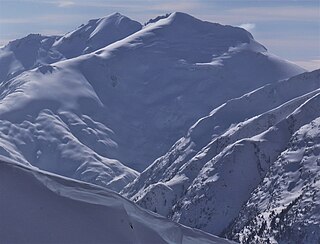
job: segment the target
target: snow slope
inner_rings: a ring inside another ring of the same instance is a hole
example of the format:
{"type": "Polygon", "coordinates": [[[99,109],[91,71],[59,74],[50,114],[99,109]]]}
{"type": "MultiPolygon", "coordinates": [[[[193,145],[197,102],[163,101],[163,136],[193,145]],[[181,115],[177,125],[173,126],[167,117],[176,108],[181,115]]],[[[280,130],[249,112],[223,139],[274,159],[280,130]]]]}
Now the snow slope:
{"type": "MultiPolygon", "coordinates": [[[[284,151],[291,147],[290,140],[295,137],[295,133],[304,125],[308,128],[320,115],[320,70],[302,74],[289,79],[269,84],[238,98],[230,100],[214,110],[207,116],[201,119],[190,128],[186,136],[177,141],[173,147],[164,155],[156,160],[133,182],[128,185],[121,193],[146,208],[159,213],[181,223],[219,235],[224,235],[254,191],[272,166],[276,164],[277,157],[284,151]]],[[[305,184],[309,183],[309,178],[301,182],[305,184]]],[[[267,194],[273,193],[271,189],[267,194]]],[[[252,202],[253,207],[257,202],[252,202]]],[[[256,230],[253,224],[252,229],[256,230]]]]}
{"type": "Polygon", "coordinates": [[[0,239],[0,243],[120,243],[191,243],[231,243],[231,242],[194,229],[189,228],[170,221],[164,218],[146,211],[115,193],[96,186],[41,172],[34,169],[13,163],[0,161],[0,239]]]}
{"type": "MultiPolygon", "coordinates": [[[[250,33],[241,28],[221,25],[202,21],[183,13],[174,13],[147,26],[131,35],[92,53],[50,64],[43,64],[0,84],[0,114],[2,129],[0,134],[2,155],[20,162],[69,177],[101,185],[118,191],[137,176],[137,172],[122,165],[123,164],[141,172],[159,156],[167,151],[174,142],[183,135],[194,122],[228,100],[258,88],[268,83],[300,73],[304,69],[269,54],[263,46],[255,41],[250,33]]],[[[80,27],[74,32],[69,33],[69,37],[82,33],[96,41],[97,47],[101,36],[96,34],[95,30],[100,30],[108,24],[102,20],[89,22],[88,28],[80,27]],[[94,30],[89,28],[92,23],[94,30]]],[[[61,39],[52,45],[58,50],[63,44],[69,38],[61,39]]],[[[78,52],[86,52],[84,48],[79,44],[78,52]]]]}
{"type": "Polygon", "coordinates": [[[0,82],[7,80],[16,76],[24,71],[43,65],[54,63],[58,61],[75,57],[97,50],[132,34],[142,28],[141,24],[118,13],[117,13],[98,19],[89,20],[88,23],[81,25],[77,29],[62,36],[45,36],[38,34],[31,34],[23,38],[10,42],[4,47],[0,49],[0,82]]]}

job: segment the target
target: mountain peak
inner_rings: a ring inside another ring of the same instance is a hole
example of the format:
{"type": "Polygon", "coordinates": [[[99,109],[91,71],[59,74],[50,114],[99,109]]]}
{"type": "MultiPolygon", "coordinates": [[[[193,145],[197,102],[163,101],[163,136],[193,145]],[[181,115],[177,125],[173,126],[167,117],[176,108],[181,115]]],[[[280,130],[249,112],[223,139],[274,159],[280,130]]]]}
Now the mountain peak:
{"type": "Polygon", "coordinates": [[[128,17],[118,12],[116,12],[109,15],[103,17],[87,20],[89,21],[85,24],[80,25],[78,28],[80,28],[86,26],[91,26],[96,24],[96,25],[100,23],[101,21],[105,21],[114,22],[121,19],[127,19],[133,21],[128,17]]]}
{"type": "MultiPolygon", "coordinates": [[[[7,54],[12,53],[17,60],[19,60],[19,65],[17,65],[23,69],[30,69],[34,67],[38,63],[44,62],[45,63],[50,60],[53,62],[55,58],[52,52],[52,56],[47,59],[43,58],[50,48],[54,42],[59,36],[47,36],[39,34],[30,34],[22,38],[14,40],[8,43],[3,49],[7,54]]],[[[10,73],[14,74],[19,72],[14,67],[10,73]]],[[[6,78],[4,74],[0,75],[0,81],[6,78]]],[[[8,73],[8,79],[10,76],[8,73]]]]}
{"type": "Polygon", "coordinates": [[[177,20],[195,20],[200,21],[200,20],[186,13],[180,12],[174,12],[170,14],[169,18],[177,20]]]}
{"type": "Polygon", "coordinates": [[[191,25],[194,25],[203,23],[205,22],[192,16],[188,14],[181,12],[173,12],[173,13],[162,15],[148,21],[146,24],[158,22],[159,24],[163,24],[164,23],[170,25],[179,25],[184,26],[184,25],[188,27],[191,25]]]}
{"type": "Polygon", "coordinates": [[[118,17],[122,17],[129,18],[127,16],[120,14],[122,13],[116,12],[114,13],[109,15],[104,18],[118,17]]]}
{"type": "Polygon", "coordinates": [[[155,19],[159,19],[156,21],[152,21],[155,22],[162,26],[168,25],[166,26],[171,26],[174,28],[178,28],[182,30],[187,33],[193,33],[197,32],[206,33],[211,32],[218,36],[222,35],[225,36],[230,36],[230,38],[234,38],[241,37],[247,40],[246,42],[253,38],[251,34],[247,31],[241,28],[227,25],[222,25],[222,24],[204,21],[186,13],[180,12],[175,12],[163,16],[159,16],[155,19]]]}
{"type": "MultiPolygon", "coordinates": [[[[139,38],[143,38],[143,43],[147,43],[148,34],[145,39],[142,35],[147,32],[153,34],[149,36],[158,36],[168,43],[179,43],[175,49],[175,53],[170,53],[170,55],[175,55],[176,58],[184,60],[189,63],[211,63],[214,57],[218,57],[233,50],[237,50],[241,48],[251,48],[258,52],[263,52],[267,50],[260,44],[256,42],[250,33],[243,29],[236,27],[203,21],[186,13],[178,12],[174,12],[174,13],[163,15],[150,20],[146,23],[146,27],[139,38]]],[[[162,43],[158,42],[152,46],[158,45],[161,48],[162,43]]],[[[157,37],[151,37],[151,42],[157,37]]]]}
{"type": "Polygon", "coordinates": [[[115,23],[124,19],[125,19],[129,21],[133,21],[133,20],[126,16],[121,14],[122,13],[116,12],[114,13],[113,13],[104,17],[102,17],[98,19],[93,19],[98,23],[99,23],[103,21],[106,21],[115,23]]]}
{"type": "Polygon", "coordinates": [[[192,16],[188,14],[181,12],[172,12],[174,13],[169,13],[162,15],[160,15],[152,19],[151,19],[144,24],[146,25],[158,22],[160,20],[166,19],[166,20],[170,22],[177,21],[190,21],[199,20],[192,16]]]}
{"type": "Polygon", "coordinates": [[[89,20],[87,23],[80,26],[75,30],[66,34],[57,41],[53,46],[60,52],[65,54],[67,58],[71,58],[97,50],[126,37],[140,30],[143,26],[138,22],[133,20],[117,12],[102,18],[89,20]]]}
{"type": "Polygon", "coordinates": [[[47,38],[54,39],[57,37],[55,36],[47,36],[39,34],[34,34],[32,33],[22,38],[11,41],[5,46],[12,49],[18,48],[22,45],[32,45],[35,43],[40,44],[44,40],[49,39],[47,38]]]}

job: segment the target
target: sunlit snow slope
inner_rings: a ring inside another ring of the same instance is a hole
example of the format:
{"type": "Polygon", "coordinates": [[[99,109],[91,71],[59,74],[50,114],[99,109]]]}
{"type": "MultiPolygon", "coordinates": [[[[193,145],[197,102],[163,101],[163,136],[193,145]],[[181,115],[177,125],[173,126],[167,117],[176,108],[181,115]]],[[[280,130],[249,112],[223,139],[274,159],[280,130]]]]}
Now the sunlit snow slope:
{"type": "Polygon", "coordinates": [[[0,161],[0,243],[90,243],[136,244],[163,243],[177,244],[182,243],[213,243],[232,243],[225,240],[172,222],[164,218],[143,210],[115,193],[99,187],[48,174],[13,163],[0,161]]]}

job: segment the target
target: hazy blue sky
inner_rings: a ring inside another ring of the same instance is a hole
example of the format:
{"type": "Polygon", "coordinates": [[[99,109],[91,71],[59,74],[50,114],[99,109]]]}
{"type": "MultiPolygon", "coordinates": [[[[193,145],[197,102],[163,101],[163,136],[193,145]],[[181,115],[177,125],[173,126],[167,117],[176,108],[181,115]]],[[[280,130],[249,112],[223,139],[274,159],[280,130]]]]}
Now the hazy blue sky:
{"type": "Polygon", "coordinates": [[[250,31],[258,41],[265,45],[272,53],[297,63],[310,70],[320,68],[320,0],[252,0],[248,1],[238,0],[178,0],[174,1],[160,0],[113,0],[109,1],[99,0],[0,0],[0,45],[4,45],[10,40],[25,36],[29,33],[38,33],[50,35],[62,34],[71,30],[90,19],[101,17],[117,12],[144,23],[149,19],[162,14],[177,11],[185,12],[204,20],[244,27],[250,31]]]}

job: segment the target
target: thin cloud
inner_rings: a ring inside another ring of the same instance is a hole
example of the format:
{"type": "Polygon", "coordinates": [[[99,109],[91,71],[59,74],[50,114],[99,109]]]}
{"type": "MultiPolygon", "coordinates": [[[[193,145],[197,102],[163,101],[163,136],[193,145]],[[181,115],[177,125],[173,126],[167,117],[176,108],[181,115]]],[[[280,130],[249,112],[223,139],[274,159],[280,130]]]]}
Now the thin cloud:
{"type": "Polygon", "coordinates": [[[36,3],[54,5],[60,7],[65,7],[74,5],[82,7],[90,7],[103,8],[101,7],[110,8],[138,8],[136,9],[141,8],[147,7],[152,3],[146,3],[146,1],[139,1],[139,0],[134,2],[132,1],[126,1],[122,2],[115,0],[108,1],[90,0],[74,0],[70,1],[66,0],[65,1],[57,0],[13,0],[7,1],[9,0],[5,0],[3,1],[12,2],[36,3]]]}
{"type": "Polygon", "coordinates": [[[106,8],[115,8],[127,10],[141,10],[142,13],[148,10],[155,11],[189,11],[193,10],[201,5],[201,3],[197,1],[183,0],[178,0],[174,2],[166,0],[159,1],[141,0],[132,1],[128,0],[126,1],[110,0],[108,1],[94,0],[37,0],[10,0],[14,1],[46,4],[54,5],[59,7],[63,7],[76,6],[83,7],[106,8]]]}
{"type": "Polygon", "coordinates": [[[196,2],[186,1],[177,1],[173,3],[171,2],[165,2],[160,4],[156,4],[148,6],[145,7],[150,10],[165,11],[173,12],[174,11],[189,11],[194,10],[194,9],[199,7],[200,5],[200,4],[196,2]]]}
{"type": "Polygon", "coordinates": [[[33,23],[34,21],[29,18],[0,18],[0,24],[18,24],[33,23]]]}
{"type": "Polygon", "coordinates": [[[48,22],[54,21],[55,24],[61,24],[72,21],[73,22],[77,22],[77,20],[79,20],[83,19],[84,16],[79,14],[78,15],[72,14],[74,15],[66,14],[52,14],[48,15],[35,16],[32,18],[0,18],[0,24],[24,24],[33,23],[33,24],[41,22],[48,22]]]}
{"type": "Polygon", "coordinates": [[[61,2],[57,2],[58,7],[68,7],[76,4],[74,3],[76,2],[70,1],[59,1],[61,2]]]}
{"type": "Polygon", "coordinates": [[[308,70],[308,71],[312,71],[318,69],[320,69],[320,59],[313,59],[315,60],[299,61],[295,61],[293,62],[300,66],[308,70]]]}
{"type": "Polygon", "coordinates": [[[53,29],[41,29],[40,32],[42,35],[51,36],[59,36],[65,34],[63,30],[53,29]]]}
{"type": "Polygon", "coordinates": [[[11,41],[13,40],[11,39],[0,39],[0,48],[2,48],[11,41]]]}
{"type": "Polygon", "coordinates": [[[287,7],[259,7],[237,8],[229,9],[219,13],[219,12],[211,15],[200,13],[202,12],[197,12],[198,16],[209,21],[217,22],[227,24],[238,25],[241,23],[255,23],[275,21],[308,21],[317,22],[319,19],[319,12],[318,8],[311,7],[295,6],[287,7]]]}
{"type": "Polygon", "coordinates": [[[319,10],[315,8],[309,7],[304,7],[301,6],[297,7],[257,7],[245,8],[233,9],[226,11],[237,16],[241,16],[249,20],[254,20],[258,21],[265,20],[273,20],[271,21],[280,20],[297,20],[302,19],[305,21],[315,21],[319,19],[319,10]]]}
{"type": "Polygon", "coordinates": [[[261,38],[263,39],[263,43],[267,45],[268,46],[275,46],[287,49],[303,49],[301,48],[308,49],[313,49],[315,53],[319,53],[320,51],[320,44],[317,42],[315,42],[313,37],[303,36],[289,36],[286,38],[287,37],[271,38],[261,38]]]}
{"type": "Polygon", "coordinates": [[[240,27],[250,32],[251,32],[255,29],[256,25],[253,23],[245,23],[243,24],[242,24],[238,27],[240,27]]]}

